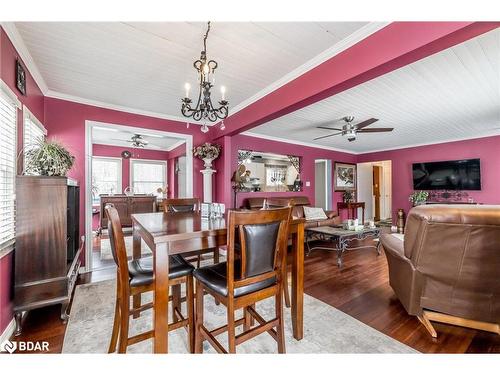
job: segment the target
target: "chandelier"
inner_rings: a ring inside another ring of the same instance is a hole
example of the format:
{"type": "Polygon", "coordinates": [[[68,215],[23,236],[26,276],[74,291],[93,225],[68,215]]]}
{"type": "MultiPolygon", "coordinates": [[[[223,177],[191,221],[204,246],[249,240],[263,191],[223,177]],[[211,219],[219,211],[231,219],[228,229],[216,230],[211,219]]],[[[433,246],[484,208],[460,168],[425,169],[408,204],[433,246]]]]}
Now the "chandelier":
{"type": "Polygon", "coordinates": [[[225,130],[224,120],[228,115],[228,101],[225,100],[225,87],[221,85],[221,99],[218,103],[219,107],[215,108],[212,102],[211,95],[211,89],[214,87],[215,81],[214,73],[219,64],[216,61],[207,59],[206,44],[210,27],[210,22],[208,22],[208,27],[204,37],[203,44],[204,48],[201,52],[200,58],[193,63],[194,68],[198,71],[199,91],[195,107],[191,105],[193,102],[189,97],[190,83],[185,84],[186,95],[182,100],[181,112],[186,117],[191,118],[196,121],[203,121],[201,131],[205,133],[209,130],[207,121],[214,122],[222,119],[220,130],[225,130]]]}

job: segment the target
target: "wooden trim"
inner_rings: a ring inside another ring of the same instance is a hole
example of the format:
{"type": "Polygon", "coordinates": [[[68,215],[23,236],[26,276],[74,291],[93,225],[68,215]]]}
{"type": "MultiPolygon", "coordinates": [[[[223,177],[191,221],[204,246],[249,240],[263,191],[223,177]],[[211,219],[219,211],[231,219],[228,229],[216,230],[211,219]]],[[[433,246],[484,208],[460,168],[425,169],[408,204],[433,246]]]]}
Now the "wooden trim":
{"type": "Polygon", "coordinates": [[[473,320],[450,315],[432,311],[424,310],[423,315],[424,319],[428,319],[430,321],[436,321],[442,323],[454,325],[486,331],[494,333],[500,335],[500,324],[496,323],[486,322],[473,320]]]}

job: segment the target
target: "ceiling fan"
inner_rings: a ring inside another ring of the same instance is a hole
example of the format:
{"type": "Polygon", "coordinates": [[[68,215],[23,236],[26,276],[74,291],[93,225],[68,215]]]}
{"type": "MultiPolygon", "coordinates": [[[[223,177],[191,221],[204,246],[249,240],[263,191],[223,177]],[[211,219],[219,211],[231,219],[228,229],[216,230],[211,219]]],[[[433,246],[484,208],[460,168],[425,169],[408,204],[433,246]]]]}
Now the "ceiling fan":
{"type": "Polygon", "coordinates": [[[120,141],[125,141],[131,143],[131,146],[134,147],[139,148],[143,148],[149,144],[149,142],[143,138],[143,136],[139,134],[134,134],[131,138],[130,140],[116,139],[113,140],[120,141]]]}
{"type": "Polygon", "coordinates": [[[342,119],[345,123],[341,128],[333,128],[329,127],[319,126],[317,128],[337,131],[337,132],[316,138],[313,140],[317,140],[337,135],[347,136],[349,142],[356,140],[357,134],[360,133],[390,132],[394,128],[372,128],[366,129],[366,127],[378,121],[378,119],[372,118],[361,122],[357,124],[351,124],[354,120],[354,116],[347,116],[342,119]]]}

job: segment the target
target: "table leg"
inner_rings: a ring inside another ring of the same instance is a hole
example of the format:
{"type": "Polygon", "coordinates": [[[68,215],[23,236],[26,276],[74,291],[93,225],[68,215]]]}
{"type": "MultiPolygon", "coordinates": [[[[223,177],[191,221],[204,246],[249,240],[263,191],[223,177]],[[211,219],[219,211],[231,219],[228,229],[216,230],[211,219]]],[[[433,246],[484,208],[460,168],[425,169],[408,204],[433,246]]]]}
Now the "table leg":
{"type": "Polygon", "coordinates": [[[365,208],[366,207],[362,206],[362,224],[366,223],[365,222],[365,208]]]}
{"type": "Polygon", "coordinates": [[[342,257],[347,247],[347,242],[341,238],[339,238],[339,243],[337,249],[337,262],[338,268],[341,268],[342,266],[342,257]]]}
{"type": "MultiPolygon", "coordinates": [[[[139,259],[141,256],[142,251],[141,250],[141,238],[139,234],[134,225],[133,230],[133,253],[132,255],[133,259],[139,259]]],[[[132,297],[133,299],[133,307],[134,309],[138,309],[141,305],[141,294],[137,294],[132,297]]],[[[137,313],[133,313],[133,319],[135,319],[139,317],[140,316],[140,312],[135,312],[137,313]]]]}
{"type": "Polygon", "coordinates": [[[154,297],[153,318],[154,340],[154,344],[153,353],[168,353],[168,311],[169,289],[169,264],[168,243],[162,243],[157,245],[155,251],[153,251],[154,271],[154,297]]]}
{"type": "Polygon", "coordinates": [[[303,301],[304,287],[303,283],[304,259],[304,223],[299,224],[296,232],[292,234],[292,249],[293,253],[292,276],[292,294],[291,309],[292,317],[293,335],[296,340],[301,340],[303,337],[303,301]]]}

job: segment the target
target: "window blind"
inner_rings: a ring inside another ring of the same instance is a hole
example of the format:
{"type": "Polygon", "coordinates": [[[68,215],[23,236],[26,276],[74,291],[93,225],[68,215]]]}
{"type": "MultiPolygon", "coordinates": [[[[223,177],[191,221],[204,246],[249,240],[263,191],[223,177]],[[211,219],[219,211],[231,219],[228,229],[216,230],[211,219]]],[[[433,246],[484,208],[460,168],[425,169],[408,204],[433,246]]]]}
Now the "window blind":
{"type": "MultiPolygon", "coordinates": [[[[24,156],[26,156],[26,152],[35,146],[39,144],[39,142],[44,140],[47,133],[46,129],[44,127],[41,123],[29,110],[25,105],[23,108],[24,125],[23,123],[23,150],[24,156]]],[[[24,165],[26,169],[26,157],[24,157],[24,165]]]]}
{"type": "Polygon", "coordinates": [[[137,160],[131,160],[132,180],[132,185],[134,193],[145,194],[154,194],[160,198],[161,193],[158,193],[157,188],[165,188],[166,184],[166,164],[163,162],[143,161],[137,160]]]}
{"type": "Polygon", "coordinates": [[[10,97],[0,90],[0,249],[14,242],[15,236],[15,187],[16,165],[16,144],[17,106],[10,97]]]}

